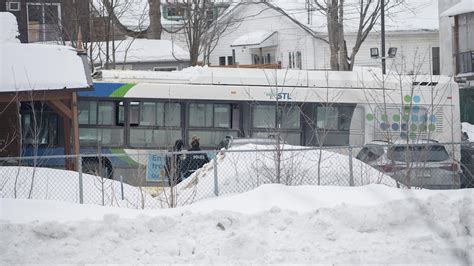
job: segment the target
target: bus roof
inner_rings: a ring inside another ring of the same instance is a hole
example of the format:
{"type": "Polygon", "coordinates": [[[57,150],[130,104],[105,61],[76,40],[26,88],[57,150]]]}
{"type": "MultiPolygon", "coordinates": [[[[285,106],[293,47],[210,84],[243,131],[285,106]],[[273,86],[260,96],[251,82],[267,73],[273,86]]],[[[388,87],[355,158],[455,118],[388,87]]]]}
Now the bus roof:
{"type": "Polygon", "coordinates": [[[95,81],[93,92],[81,92],[79,96],[92,97],[103,97],[145,99],[173,99],[239,101],[271,101],[277,99],[282,101],[301,102],[327,102],[356,103],[379,102],[384,101],[379,97],[387,97],[398,102],[402,96],[415,92],[423,99],[420,103],[431,99],[430,95],[434,89],[443,88],[449,95],[456,84],[448,77],[441,76],[385,75],[383,81],[380,69],[358,68],[354,71],[328,71],[259,69],[192,67],[181,71],[168,72],[136,71],[120,71],[112,70],[102,71],[95,81]],[[451,87],[445,90],[446,85],[451,87]]]}

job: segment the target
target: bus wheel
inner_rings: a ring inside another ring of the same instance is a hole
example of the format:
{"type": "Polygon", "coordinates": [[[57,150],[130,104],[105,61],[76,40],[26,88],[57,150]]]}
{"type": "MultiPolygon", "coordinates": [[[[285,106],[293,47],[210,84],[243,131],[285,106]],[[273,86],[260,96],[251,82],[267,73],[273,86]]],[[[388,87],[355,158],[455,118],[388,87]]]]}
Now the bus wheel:
{"type": "Polygon", "coordinates": [[[82,164],[83,172],[84,173],[92,175],[99,176],[110,179],[112,179],[113,175],[112,168],[110,163],[107,159],[101,158],[101,161],[97,158],[93,158],[89,159],[85,159],[82,164]]]}

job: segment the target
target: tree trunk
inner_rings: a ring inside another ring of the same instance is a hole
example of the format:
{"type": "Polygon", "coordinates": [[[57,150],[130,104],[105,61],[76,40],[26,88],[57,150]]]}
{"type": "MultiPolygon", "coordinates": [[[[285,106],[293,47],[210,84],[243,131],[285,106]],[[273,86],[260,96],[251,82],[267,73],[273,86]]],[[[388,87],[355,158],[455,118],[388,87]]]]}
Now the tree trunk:
{"type": "Polygon", "coordinates": [[[160,0],[148,0],[149,6],[149,18],[150,22],[149,27],[147,31],[147,38],[150,39],[161,39],[162,28],[161,19],[161,4],[160,0]]]}

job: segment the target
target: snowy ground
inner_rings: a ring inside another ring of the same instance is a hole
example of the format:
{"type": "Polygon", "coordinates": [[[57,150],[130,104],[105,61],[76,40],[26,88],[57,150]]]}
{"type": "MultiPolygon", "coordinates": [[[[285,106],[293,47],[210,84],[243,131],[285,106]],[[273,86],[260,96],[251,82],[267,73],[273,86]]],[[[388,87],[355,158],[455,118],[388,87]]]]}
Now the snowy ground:
{"type": "MultiPolygon", "coordinates": [[[[0,197],[9,198],[26,198],[48,200],[58,200],[79,203],[79,176],[77,172],[37,167],[37,168],[28,167],[2,166],[0,170],[0,197]]],[[[217,155],[218,196],[242,193],[253,189],[263,184],[275,183],[276,169],[274,160],[275,152],[265,151],[273,146],[248,144],[238,147],[239,153],[233,148],[226,152],[217,155]]],[[[310,150],[306,147],[285,145],[281,158],[281,183],[288,185],[324,185],[349,186],[349,156],[328,151],[310,150]]],[[[163,193],[157,193],[153,196],[146,190],[124,184],[123,189],[124,198],[122,201],[122,188],[120,182],[101,178],[93,175],[83,174],[83,203],[132,208],[168,208],[171,202],[170,189],[165,188],[163,193]]],[[[204,199],[215,197],[213,161],[179,184],[174,192],[176,205],[183,206],[204,199]]],[[[371,184],[382,184],[395,187],[395,180],[353,157],[353,177],[355,186],[371,184]]],[[[136,171],[143,175],[145,171],[136,171]]]]}
{"type": "Polygon", "coordinates": [[[264,185],[251,191],[236,195],[205,200],[185,207],[162,210],[134,210],[50,201],[9,199],[0,199],[0,264],[29,263],[191,263],[195,264],[264,263],[415,263],[468,264],[473,262],[470,251],[474,250],[472,234],[474,230],[473,189],[445,191],[415,190],[402,190],[381,185],[353,187],[264,185]]]}

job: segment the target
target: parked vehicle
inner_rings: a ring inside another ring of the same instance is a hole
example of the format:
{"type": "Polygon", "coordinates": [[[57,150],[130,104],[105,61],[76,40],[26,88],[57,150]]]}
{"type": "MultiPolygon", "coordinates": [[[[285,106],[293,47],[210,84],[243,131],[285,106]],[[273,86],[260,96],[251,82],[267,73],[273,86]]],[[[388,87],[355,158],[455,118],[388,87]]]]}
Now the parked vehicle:
{"type": "Polygon", "coordinates": [[[455,189],[461,187],[459,163],[454,162],[450,157],[444,145],[431,140],[426,140],[421,143],[392,143],[380,141],[374,141],[368,144],[364,145],[363,149],[359,152],[356,158],[368,164],[390,176],[402,185],[412,187],[419,187],[431,189],[455,189]]]}

